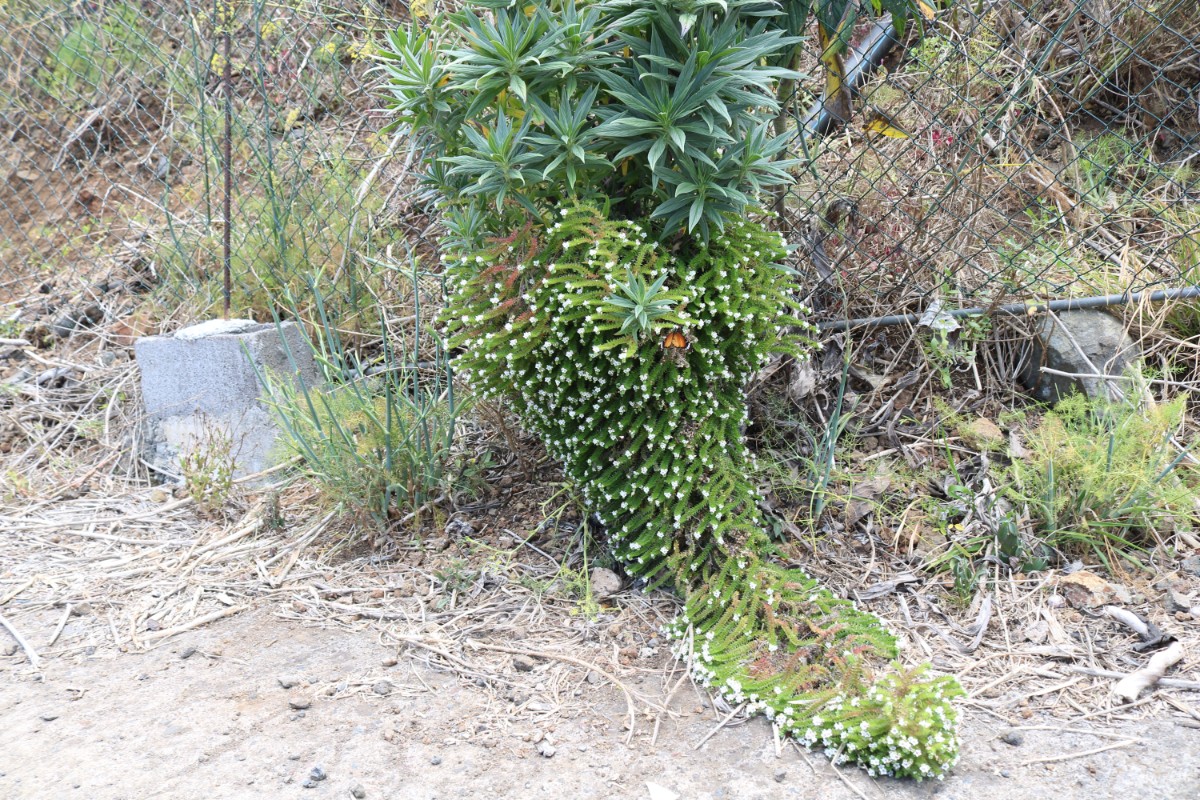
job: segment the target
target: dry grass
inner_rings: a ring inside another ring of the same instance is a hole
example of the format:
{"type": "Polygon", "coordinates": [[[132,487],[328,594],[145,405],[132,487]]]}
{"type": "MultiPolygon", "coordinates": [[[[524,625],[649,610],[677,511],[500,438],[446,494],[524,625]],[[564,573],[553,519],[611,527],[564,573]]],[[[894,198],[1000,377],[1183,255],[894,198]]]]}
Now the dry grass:
{"type": "MultiPolygon", "coordinates": [[[[129,358],[129,324],[140,300],[126,291],[94,295],[94,275],[63,302],[92,299],[104,305],[107,322],[48,348],[0,346],[0,615],[15,631],[52,630],[53,637],[26,640],[43,662],[158,648],[190,629],[259,606],[302,625],[348,627],[453,673],[496,697],[489,713],[539,720],[583,707],[570,689],[589,670],[623,688],[631,706],[630,728],[654,725],[667,702],[636,693],[632,677],[654,671],[676,688],[685,671],[670,662],[657,628],[676,612],[675,598],[627,591],[596,606],[586,596],[582,538],[551,524],[553,467],[501,407],[481,406],[464,426],[461,448],[496,454],[472,495],[450,493],[439,508],[364,549],[364,529],[335,516],[302,481],[264,490],[237,489],[220,514],[199,515],[190,499],[153,486],[138,456],[137,370],[129,358]],[[516,654],[552,661],[554,668],[529,679],[507,667],[516,654]]],[[[1175,89],[1145,83],[1145,63],[1169,63],[1175,88],[1195,83],[1196,57],[1174,37],[1152,36],[1133,61],[1096,45],[1098,22],[1079,17],[1057,47],[1084,49],[1094,59],[1070,61],[1035,87],[1031,106],[1005,103],[1005,92],[1021,85],[1049,42],[1043,28],[1018,25],[1002,3],[987,18],[939,19],[926,68],[919,52],[863,90],[866,100],[911,131],[911,139],[870,139],[858,129],[820,144],[814,155],[820,183],[803,178],[796,192],[806,212],[836,198],[853,198],[859,215],[826,243],[839,271],[841,303],[825,310],[859,316],[917,310],[938,290],[955,303],[982,304],[1055,289],[1087,295],[1093,288],[1169,282],[1179,265],[1181,236],[1198,224],[1182,193],[1196,190],[1178,172],[1149,175],[1129,201],[1097,205],[1071,155],[1092,137],[1087,108],[1062,102],[1103,73],[1121,77],[1103,84],[1103,103],[1158,98],[1164,127],[1190,120],[1175,89]],[[972,56],[950,72],[931,69],[958,52],[972,56]],[[1064,246],[1071,259],[1051,260],[1037,242],[1064,246]]],[[[910,532],[920,521],[904,508],[878,509],[848,524],[837,504],[820,533],[787,540],[780,553],[886,620],[904,639],[903,658],[960,676],[970,711],[1021,726],[1054,718],[1065,723],[1194,712],[1195,698],[1176,685],[1121,707],[1108,698],[1113,680],[1095,673],[1128,672],[1144,659],[1131,651],[1133,636],[1109,620],[1064,603],[1057,570],[1026,576],[994,565],[983,588],[960,600],[939,574],[915,572],[910,532]]],[[[1017,402],[1012,392],[1025,332],[1019,322],[996,326],[974,361],[955,370],[952,392],[940,388],[912,329],[877,330],[867,337],[830,336],[809,404],[827,425],[844,348],[852,348],[853,435],[874,445],[848,455],[857,476],[892,462],[916,474],[939,475],[948,448],[965,460],[980,457],[937,426],[940,397],[954,413],[994,417],[1017,402]]],[[[409,167],[382,147],[360,166],[388,191],[367,229],[392,226],[431,264],[434,226],[412,199],[409,167]]],[[[1194,619],[1172,617],[1160,605],[1162,579],[1196,592],[1196,581],[1159,553],[1149,574],[1121,575],[1135,609],[1184,642],[1190,654],[1172,676],[1197,681],[1200,632],[1194,619]]],[[[388,316],[398,340],[433,320],[441,288],[435,276],[411,277],[406,252],[380,253],[381,283],[367,287],[375,303],[408,310],[420,296],[421,312],[388,316]]],[[[1128,309],[1152,366],[1159,365],[1169,393],[1194,386],[1200,357],[1194,338],[1171,333],[1170,308],[1128,309]]],[[[122,234],[95,263],[122,281],[141,273],[166,231],[152,226],[121,228],[118,215],[99,220],[122,234]]],[[[8,318],[51,320],[54,308],[34,315],[37,275],[22,274],[0,285],[8,318]]],[[[1200,36],[1195,11],[1179,2],[1170,17],[1183,36],[1200,36]]],[[[159,304],[153,322],[168,329],[189,321],[185,312],[159,304]]],[[[0,658],[2,669],[25,676],[37,675],[25,653],[0,658]]],[[[1154,145],[1152,165],[1186,167],[1168,143],[1154,145]]],[[[366,691],[368,683],[320,686],[335,697],[366,691]]],[[[1115,18],[1118,36],[1137,38],[1139,20],[1115,18]]],[[[374,332],[350,331],[367,352],[374,346],[374,332]]],[[[1100,21],[1112,3],[1089,3],[1089,14],[1100,21]]],[[[1052,27],[1063,12],[1047,5],[1045,20],[1052,27]]],[[[417,349],[417,362],[435,360],[433,349],[417,349]]]]}

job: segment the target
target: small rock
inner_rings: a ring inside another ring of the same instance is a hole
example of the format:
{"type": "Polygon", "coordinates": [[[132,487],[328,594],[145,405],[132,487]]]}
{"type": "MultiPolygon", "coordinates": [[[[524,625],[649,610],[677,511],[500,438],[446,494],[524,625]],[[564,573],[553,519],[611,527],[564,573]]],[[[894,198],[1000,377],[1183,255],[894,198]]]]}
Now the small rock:
{"type": "Polygon", "coordinates": [[[288,706],[294,710],[301,711],[311,707],[311,698],[299,694],[289,697],[288,706]]]}
{"type": "Polygon", "coordinates": [[[163,503],[170,499],[170,493],[165,489],[160,487],[150,491],[150,498],[153,503],[163,503]]]}
{"type": "Polygon", "coordinates": [[[301,785],[303,788],[310,789],[316,788],[317,783],[309,779],[304,781],[301,785]]]}
{"type": "Polygon", "coordinates": [[[649,800],[678,800],[679,796],[678,794],[666,788],[652,782],[646,782],[649,800]]]}
{"type": "Polygon", "coordinates": [[[546,740],[543,740],[537,744],[537,750],[539,754],[546,758],[552,758],[557,752],[555,747],[546,740]]]}
{"type": "Polygon", "coordinates": [[[60,338],[67,338],[79,325],[80,319],[72,312],[61,317],[52,324],[51,329],[54,335],[60,338]]]}
{"type": "Polygon", "coordinates": [[[1200,555],[1194,555],[1184,558],[1180,563],[1180,568],[1184,571],[1200,578],[1200,555]]]}
{"type": "Polygon", "coordinates": [[[775,772],[774,777],[775,781],[782,784],[785,780],[787,775],[786,771],[781,769],[775,772]]]}
{"type": "Polygon", "coordinates": [[[1001,777],[1006,778],[1010,778],[1011,774],[1010,770],[1006,769],[1002,769],[1000,772],[1001,777]]]}
{"type": "Polygon", "coordinates": [[[594,686],[599,684],[602,682],[602,678],[599,673],[593,671],[589,671],[586,676],[586,682],[589,684],[594,686]]]}
{"type": "Polygon", "coordinates": [[[363,800],[366,796],[366,789],[360,784],[355,784],[350,790],[351,796],[357,800],[363,800]]]}
{"type": "Polygon", "coordinates": [[[1191,606],[1191,604],[1187,596],[1173,589],[1168,589],[1164,592],[1163,601],[1163,606],[1169,613],[1184,612],[1188,612],[1191,606]]]}
{"type": "Polygon", "coordinates": [[[301,684],[301,679],[295,676],[279,676],[277,680],[282,689],[291,689],[301,684]]]}
{"type": "Polygon", "coordinates": [[[1001,740],[1007,744],[1014,747],[1021,746],[1024,742],[1024,737],[1021,732],[1014,730],[1010,730],[1001,736],[1001,740]]]}
{"type": "Polygon", "coordinates": [[[186,660],[190,658],[198,652],[197,648],[193,647],[188,647],[181,652],[180,657],[182,660],[186,660]]]}
{"type": "Polygon", "coordinates": [[[1134,597],[1130,590],[1122,584],[1116,583],[1110,583],[1109,587],[1117,603],[1124,605],[1132,605],[1134,602],[1134,597]]]}
{"type": "Polygon", "coordinates": [[[1087,570],[1080,570],[1059,578],[1058,585],[1068,604],[1075,608],[1093,608],[1118,602],[1116,595],[1111,584],[1101,577],[1087,570]]]}
{"type": "Polygon", "coordinates": [[[161,630],[162,626],[160,621],[154,618],[147,620],[146,625],[146,630],[152,632],[161,630]]]}
{"type": "Polygon", "coordinates": [[[51,722],[59,718],[59,715],[56,713],[47,713],[40,716],[43,721],[47,722],[51,722]]]}
{"type": "Polygon", "coordinates": [[[315,782],[320,782],[326,780],[327,776],[326,772],[319,766],[315,766],[310,770],[309,779],[315,782]]]}
{"type": "Polygon", "coordinates": [[[388,696],[392,691],[392,687],[389,681],[379,681],[373,685],[372,689],[375,694],[382,696],[388,696]]]}
{"type": "Polygon", "coordinates": [[[536,662],[530,657],[522,655],[518,655],[513,657],[513,665],[515,670],[519,672],[532,672],[536,665],[536,662]]]}
{"type": "Polygon", "coordinates": [[[597,567],[592,570],[590,577],[591,592],[598,601],[612,596],[620,591],[622,587],[622,579],[612,570],[597,567]]]}
{"type": "Polygon", "coordinates": [[[398,659],[394,657],[388,657],[383,659],[381,663],[382,667],[395,667],[398,663],[398,659]]]}
{"type": "Polygon", "coordinates": [[[476,533],[474,528],[468,521],[455,519],[449,522],[445,528],[445,532],[447,536],[458,539],[473,537],[476,533]]]}
{"type": "Polygon", "coordinates": [[[294,754],[290,754],[288,757],[288,760],[293,761],[299,761],[302,757],[302,755],[298,753],[294,754]]]}
{"type": "Polygon", "coordinates": [[[431,765],[440,765],[442,762],[442,757],[435,755],[430,760],[431,765]]]}
{"type": "Polygon", "coordinates": [[[959,428],[959,432],[966,444],[972,448],[988,450],[998,449],[1004,446],[1006,439],[1004,432],[991,419],[980,417],[971,422],[964,424],[959,428]]]}

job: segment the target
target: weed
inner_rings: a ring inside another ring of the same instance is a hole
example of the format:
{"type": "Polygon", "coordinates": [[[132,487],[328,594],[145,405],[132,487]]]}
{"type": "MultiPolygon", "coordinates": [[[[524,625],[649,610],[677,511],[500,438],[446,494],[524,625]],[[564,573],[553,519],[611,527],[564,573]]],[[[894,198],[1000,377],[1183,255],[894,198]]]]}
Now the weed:
{"type": "Polygon", "coordinates": [[[949,389],[953,387],[953,372],[957,369],[974,363],[979,345],[985,341],[991,330],[991,319],[984,316],[970,316],[957,321],[956,325],[952,326],[935,325],[930,328],[929,337],[923,341],[923,351],[927,362],[935,372],[944,388],[949,389]]]}
{"type": "Polygon", "coordinates": [[[214,514],[223,509],[230,497],[233,487],[235,450],[233,438],[228,431],[214,423],[206,423],[180,458],[180,466],[185,488],[202,513],[214,514]]]}
{"type": "MultiPolygon", "coordinates": [[[[326,388],[308,387],[274,375],[260,375],[284,432],[285,447],[302,457],[309,471],[330,500],[352,512],[369,516],[382,528],[408,510],[418,516],[446,485],[455,423],[461,409],[439,345],[434,345],[432,377],[424,377],[417,356],[422,347],[419,326],[399,350],[385,319],[381,328],[383,347],[376,362],[363,363],[343,346],[341,331],[325,310],[322,291],[314,283],[310,288],[319,324],[316,339],[304,339],[324,372],[326,388]]],[[[414,261],[413,284],[419,279],[414,261]]],[[[420,316],[419,299],[413,310],[420,316]]]]}
{"type": "Polygon", "coordinates": [[[1015,461],[1008,470],[1010,498],[1028,507],[1046,543],[1052,547],[1093,553],[1108,565],[1116,551],[1159,543],[1175,529],[1191,529],[1197,521],[1198,477],[1195,469],[1185,462],[1186,452],[1181,452],[1172,441],[1183,417],[1186,397],[1140,409],[1125,403],[1108,403],[1075,394],[1047,413],[1038,426],[1027,432],[1028,459],[1015,461]]]}

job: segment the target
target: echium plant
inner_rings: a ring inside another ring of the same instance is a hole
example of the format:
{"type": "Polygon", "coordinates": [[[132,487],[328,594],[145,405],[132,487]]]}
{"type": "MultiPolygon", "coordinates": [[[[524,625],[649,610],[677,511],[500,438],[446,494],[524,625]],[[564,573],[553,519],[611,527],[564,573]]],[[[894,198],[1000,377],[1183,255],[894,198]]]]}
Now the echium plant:
{"type": "Polygon", "coordinates": [[[629,572],[684,596],[684,610],[668,628],[698,678],[732,701],[769,715],[783,731],[839,760],[860,763],[872,774],[940,778],[957,758],[957,682],[896,665],[896,640],[879,619],[834,596],[801,570],[771,562],[742,431],[747,418],[743,386],[774,352],[802,353],[810,347],[803,309],[794,301],[782,237],[749,218],[762,188],[787,179],[787,163],[775,158],[783,143],[765,133],[777,110],[773,90],[798,39],[775,3],[732,0],[611,0],[587,4],[535,1],[437,19],[427,31],[395,33],[384,62],[401,120],[411,125],[451,233],[443,243],[453,295],[444,318],[464,376],[484,395],[506,398],[561,462],[609,531],[614,552],[629,572]]]}

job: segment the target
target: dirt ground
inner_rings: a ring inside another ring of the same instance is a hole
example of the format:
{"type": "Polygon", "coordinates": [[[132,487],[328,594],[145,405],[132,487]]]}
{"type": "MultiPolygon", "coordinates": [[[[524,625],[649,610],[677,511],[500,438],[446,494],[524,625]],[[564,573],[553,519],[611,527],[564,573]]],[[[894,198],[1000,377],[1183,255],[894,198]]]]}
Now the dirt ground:
{"type": "MultiPolygon", "coordinates": [[[[631,744],[626,744],[625,704],[616,690],[577,668],[555,689],[573,701],[559,707],[526,703],[519,713],[495,707],[496,695],[468,678],[439,669],[419,651],[402,652],[360,632],[285,620],[267,605],[173,638],[165,646],[142,653],[98,654],[81,660],[51,662],[42,673],[32,672],[20,652],[0,661],[0,797],[15,800],[80,797],[97,800],[328,797],[407,798],[625,798],[725,800],[760,798],[1046,798],[1178,800],[1200,796],[1200,731],[1164,721],[1069,722],[1053,716],[1033,716],[1018,728],[991,714],[968,712],[962,728],[963,756],[953,775],[940,784],[873,780],[854,768],[834,770],[825,758],[785,745],[778,752],[769,724],[761,718],[717,728],[724,716],[686,682],[670,700],[673,715],[639,716],[631,744]],[[279,679],[299,681],[288,691],[279,679]],[[327,778],[310,781],[318,768],[327,778]]],[[[622,676],[638,691],[661,698],[671,666],[666,654],[622,676]]],[[[536,661],[529,674],[535,681],[553,665],[536,661]]]]}

